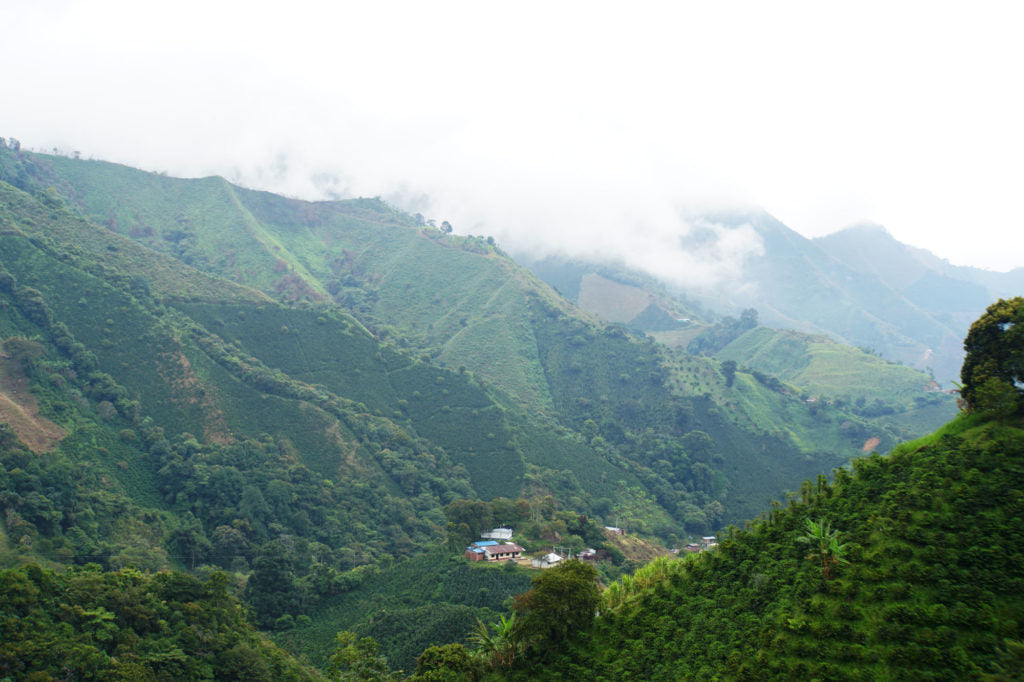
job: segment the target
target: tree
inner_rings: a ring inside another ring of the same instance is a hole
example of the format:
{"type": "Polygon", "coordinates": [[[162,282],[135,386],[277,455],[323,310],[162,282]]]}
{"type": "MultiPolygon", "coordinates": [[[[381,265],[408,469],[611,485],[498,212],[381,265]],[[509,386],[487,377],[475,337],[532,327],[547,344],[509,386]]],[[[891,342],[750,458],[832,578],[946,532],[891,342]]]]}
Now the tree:
{"type": "Polygon", "coordinates": [[[798,538],[799,542],[810,545],[811,549],[806,558],[820,560],[826,580],[831,579],[833,570],[840,564],[849,563],[845,556],[847,549],[847,544],[839,542],[838,535],[839,531],[831,528],[829,521],[822,519],[815,521],[811,519],[806,519],[806,534],[798,538]]]}
{"type": "Polygon", "coordinates": [[[1006,418],[1014,414],[1018,408],[1018,391],[1014,386],[995,377],[989,376],[974,390],[975,408],[982,411],[988,416],[1001,422],[1006,418]]]}
{"type": "Polygon", "coordinates": [[[280,539],[264,544],[253,564],[253,571],[246,585],[246,598],[252,606],[262,627],[269,627],[283,614],[293,614],[299,611],[301,602],[301,594],[296,582],[293,554],[280,539]]]}
{"type": "Polygon", "coordinates": [[[695,430],[685,434],[681,440],[682,445],[687,454],[697,461],[702,461],[706,462],[710,457],[711,451],[714,445],[712,438],[705,431],[695,430]]]}
{"type": "Polygon", "coordinates": [[[30,368],[36,360],[43,354],[45,349],[41,344],[34,340],[18,336],[7,338],[2,342],[3,350],[9,357],[25,369],[30,368]]]}
{"type": "Polygon", "coordinates": [[[492,626],[495,633],[491,634],[491,628],[478,619],[476,625],[468,638],[469,642],[475,645],[475,655],[486,660],[491,669],[500,667],[511,668],[518,653],[522,652],[523,644],[515,613],[508,617],[502,615],[492,626]]]}
{"type": "Polygon", "coordinates": [[[577,560],[569,560],[547,570],[531,580],[531,589],[515,598],[514,608],[522,618],[522,636],[524,641],[542,650],[555,647],[578,632],[586,630],[593,621],[600,596],[596,583],[596,570],[590,565],[577,560]]]}
{"type": "Polygon", "coordinates": [[[726,381],[726,386],[731,387],[734,382],[735,375],[737,368],[737,363],[732,360],[726,360],[721,363],[721,369],[726,381]]]}
{"type": "Polygon", "coordinates": [[[704,506],[703,511],[707,519],[708,523],[711,527],[716,527],[725,515],[726,511],[721,502],[715,500],[704,506]]]}
{"type": "Polygon", "coordinates": [[[753,308],[747,308],[742,311],[740,318],[740,324],[743,330],[747,330],[752,329],[758,325],[758,311],[753,308]]]}
{"type": "Polygon", "coordinates": [[[1008,300],[1001,299],[989,307],[981,317],[973,323],[964,342],[965,357],[961,373],[961,395],[970,411],[988,411],[993,409],[1002,414],[1007,410],[1007,400],[1012,397],[1012,408],[1009,413],[1019,411],[1024,401],[1020,398],[1024,390],[1024,298],[1016,297],[1008,300]]]}
{"type": "Polygon", "coordinates": [[[355,633],[348,631],[338,632],[336,639],[337,647],[328,664],[328,673],[333,680],[356,681],[383,681],[400,679],[399,674],[390,672],[386,659],[378,655],[378,643],[371,637],[358,638],[355,633]]]}
{"type": "Polygon", "coordinates": [[[416,674],[410,679],[419,681],[456,682],[476,680],[476,666],[470,654],[461,643],[432,646],[424,650],[417,660],[416,674]]]}
{"type": "Polygon", "coordinates": [[[440,229],[443,233],[448,234],[452,233],[453,229],[451,224],[446,220],[440,224],[440,229]]]}
{"type": "Polygon", "coordinates": [[[173,529],[168,536],[167,545],[183,562],[194,570],[198,564],[204,560],[212,550],[212,545],[205,534],[201,523],[192,512],[186,512],[177,528],[173,529]]]}
{"type": "Polygon", "coordinates": [[[470,532],[467,542],[472,542],[478,533],[493,528],[494,521],[492,508],[489,503],[478,500],[461,500],[451,502],[443,508],[444,513],[450,523],[454,524],[457,530],[462,523],[466,525],[470,532]]]}

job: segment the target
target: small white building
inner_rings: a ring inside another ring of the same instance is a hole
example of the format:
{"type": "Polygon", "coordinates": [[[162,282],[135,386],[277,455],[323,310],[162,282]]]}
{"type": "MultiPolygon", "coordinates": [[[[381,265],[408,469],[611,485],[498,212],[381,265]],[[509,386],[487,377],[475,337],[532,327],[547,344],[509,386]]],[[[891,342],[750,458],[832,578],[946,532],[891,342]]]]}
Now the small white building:
{"type": "Polygon", "coordinates": [[[484,538],[498,540],[510,540],[513,536],[513,529],[505,527],[499,527],[487,532],[481,533],[481,537],[484,538]]]}
{"type": "Polygon", "coordinates": [[[538,559],[533,559],[531,562],[532,567],[537,568],[548,568],[556,565],[564,559],[560,556],[552,552],[538,559]]]}

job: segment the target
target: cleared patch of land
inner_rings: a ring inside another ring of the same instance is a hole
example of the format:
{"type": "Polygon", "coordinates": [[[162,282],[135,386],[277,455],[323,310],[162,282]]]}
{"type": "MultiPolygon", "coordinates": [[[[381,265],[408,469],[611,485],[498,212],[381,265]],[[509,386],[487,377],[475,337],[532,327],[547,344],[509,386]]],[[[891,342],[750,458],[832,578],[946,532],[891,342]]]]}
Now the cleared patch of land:
{"type": "Polygon", "coordinates": [[[24,444],[34,452],[39,453],[52,451],[67,434],[62,428],[39,414],[38,405],[28,386],[28,380],[18,364],[0,356],[0,423],[6,423],[24,444]]]}
{"type": "Polygon", "coordinates": [[[628,535],[619,535],[606,532],[606,536],[611,543],[625,555],[627,559],[638,562],[645,563],[650,561],[659,556],[667,555],[668,551],[664,548],[639,538],[628,535]]]}
{"type": "Polygon", "coordinates": [[[584,309],[612,322],[627,323],[638,315],[651,303],[652,297],[648,292],[638,287],[618,283],[596,274],[587,274],[582,277],[579,298],[579,306],[584,309]]]}

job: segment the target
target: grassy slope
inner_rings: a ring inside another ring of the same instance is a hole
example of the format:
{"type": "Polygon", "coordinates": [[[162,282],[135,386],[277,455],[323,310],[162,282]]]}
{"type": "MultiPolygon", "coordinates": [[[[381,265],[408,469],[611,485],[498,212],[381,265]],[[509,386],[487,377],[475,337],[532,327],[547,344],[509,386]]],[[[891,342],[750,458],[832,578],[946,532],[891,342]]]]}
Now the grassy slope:
{"type": "Polygon", "coordinates": [[[403,336],[415,340],[424,347],[434,349],[442,362],[454,367],[464,365],[525,403],[545,406],[550,404],[543,377],[537,370],[535,346],[528,328],[523,328],[524,287],[506,260],[491,247],[462,237],[443,236],[434,230],[414,228],[407,217],[377,202],[313,203],[297,202],[266,193],[242,191],[241,196],[252,211],[304,264],[308,271],[333,290],[341,286],[340,299],[353,284],[362,293],[372,293],[373,301],[368,317],[377,327],[392,326],[403,336]]]}
{"type": "MultiPolygon", "coordinates": [[[[624,420],[637,435],[645,428],[676,428],[667,416],[648,419],[642,413],[658,403],[722,398],[720,377],[710,364],[700,369],[707,381],[688,387],[678,385],[674,396],[648,379],[665,371],[659,360],[630,362],[647,354],[627,340],[616,346],[586,346],[605,338],[601,325],[571,309],[550,290],[482,239],[450,236],[414,225],[411,218],[373,200],[310,203],[236,188],[215,179],[179,180],[117,166],[35,155],[32,160],[50,169],[56,185],[97,220],[107,220],[112,228],[212,273],[251,285],[278,298],[322,299],[325,292],[352,311],[377,334],[431,353],[451,367],[462,366],[538,416],[553,412],[563,424],[579,430],[586,418],[624,420]],[[548,313],[536,314],[537,303],[591,329],[583,335],[553,323],[548,313]],[[579,360],[569,359],[584,353],[602,361],[603,368],[577,376],[579,360]],[[567,347],[558,336],[571,333],[585,345],[567,347]],[[119,184],[133,189],[129,195],[113,190],[119,184]]],[[[554,471],[574,470],[588,479],[588,488],[579,499],[618,495],[621,471],[582,466],[570,437],[563,446],[545,451],[534,426],[520,426],[506,439],[499,418],[470,442],[443,427],[467,416],[441,397],[422,403],[406,398],[408,406],[383,412],[397,420],[397,411],[417,421],[416,431],[446,443],[452,456],[476,473],[474,486],[513,495],[518,474],[516,459],[554,471]],[[490,473],[510,483],[481,482],[490,473]],[[491,467],[491,453],[510,466],[491,467]]],[[[787,453],[782,459],[803,464],[786,469],[739,459],[731,464],[732,490],[754,491],[761,481],[755,473],[767,469],[776,485],[731,517],[740,518],[810,473],[830,467],[858,449],[834,433],[838,426],[807,419],[799,432],[779,432],[770,445],[787,453]]],[[[751,453],[764,447],[776,424],[793,415],[794,406],[749,381],[744,387],[743,419],[712,414],[716,441],[746,444],[737,451],[751,453]],[[727,433],[738,425],[746,433],[727,433]]],[[[328,384],[331,370],[325,364],[314,383],[328,384]]],[[[315,372],[290,365],[287,370],[314,379],[315,372]]],[[[720,451],[730,457],[738,450],[731,446],[720,451]]],[[[284,361],[268,364],[284,369],[284,361]]]]}
{"type": "Polygon", "coordinates": [[[191,300],[233,300],[239,302],[269,302],[267,297],[252,289],[235,285],[158,255],[133,241],[74,215],[67,210],[61,199],[45,194],[41,200],[37,200],[0,180],[0,230],[17,232],[36,239],[39,246],[61,254],[62,260],[77,266],[88,266],[91,272],[100,276],[144,279],[152,292],[162,297],[191,300]],[[56,252],[54,245],[61,245],[56,252]]]}
{"type": "MultiPolygon", "coordinates": [[[[682,395],[699,395],[717,407],[722,418],[756,434],[775,437],[789,442],[802,452],[831,453],[848,458],[856,455],[868,436],[863,429],[871,429],[866,422],[835,406],[824,405],[817,407],[808,404],[788,386],[772,388],[763,384],[750,373],[740,370],[736,372],[733,385],[729,386],[716,360],[687,354],[681,351],[670,351],[667,360],[672,370],[672,389],[682,395]]],[[[872,434],[886,439],[891,448],[895,434],[886,434],[879,428],[872,434]]],[[[832,460],[837,465],[841,460],[832,460]]]]}
{"type": "Polygon", "coordinates": [[[715,355],[722,360],[733,360],[740,364],[773,375],[813,395],[827,394],[833,397],[843,396],[852,401],[858,398],[873,399],[879,396],[878,386],[885,385],[885,402],[904,405],[912,404],[914,398],[922,396],[930,383],[930,378],[919,371],[892,363],[856,348],[835,342],[825,337],[807,335],[796,332],[758,327],[743,334],[715,355]]]}
{"type": "MultiPolygon", "coordinates": [[[[551,430],[542,420],[519,416],[522,447],[506,422],[505,412],[483,393],[469,373],[450,373],[390,352],[386,361],[379,344],[358,322],[338,312],[287,309],[272,303],[262,295],[181,266],[182,277],[162,258],[117,235],[69,215],[57,201],[51,208],[6,185],[4,215],[10,216],[6,258],[20,264],[17,274],[55,301],[58,315],[88,347],[99,346],[100,361],[140,399],[145,414],[159,414],[169,434],[188,430],[215,440],[231,439],[233,433],[284,435],[319,473],[332,477],[351,452],[351,436],[333,417],[254,390],[197,349],[179,339],[172,323],[162,324],[122,290],[105,282],[104,278],[124,285],[142,273],[151,276],[154,293],[170,299],[211,300],[221,291],[229,301],[221,304],[177,304],[203,324],[266,364],[308,384],[318,384],[381,415],[413,425],[417,432],[447,449],[469,471],[480,496],[518,495],[522,483],[524,446],[534,464],[563,469],[558,453],[574,448],[572,438],[551,430]],[[540,463],[532,444],[544,438],[556,454],[540,463]],[[20,236],[23,228],[42,240],[43,251],[20,236]],[[176,276],[196,293],[178,296],[176,276]],[[91,246],[80,254],[66,244],[80,242],[91,246]],[[116,267],[102,268],[95,264],[110,259],[116,267]],[[79,268],[95,270],[98,276],[85,275],[79,268]],[[135,362],[135,357],[153,357],[152,362],[135,362]],[[76,298],[63,296],[73,290],[76,298]]],[[[377,202],[343,204],[342,217],[363,227],[345,237],[378,254],[387,254],[391,237],[371,250],[372,234],[378,231],[381,207],[377,202]]],[[[100,163],[94,167],[142,182],[141,191],[167,179],[100,163]]],[[[494,313],[489,317],[532,344],[528,328],[517,315],[494,313]]],[[[501,350],[500,344],[484,343],[482,333],[462,328],[452,345],[474,343],[494,354],[501,350]]],[[[518,290],[516,277],[505,277],[490,298],[498,310],[518,290]]],[[[435,243],[414,229],[397,232],[420,248],[437,250],[435,243]]],[[[483,257],[457,248],[441,248],[456,257],[456,269],[483,257]]],[[[519,371],[532,365],[527,362],[503,362],[496,355],[489,364],[519,371]]],[[[464,288],[476,296],[479,278],[464,288]]],[[[507,305],[524,306],[521,296],[507,305]]],[[[631,478],[620,471],[610,478],[631,478]]],[[[493,276],[498,270],[476,268],[493,276]]],[[[186,184],[207,187],[205,180],[186,184]]]]}
{"type": "Polygon", "coordinates": [[[1024,423],[999,424],[968,419],[951,423],[942,433],[899,448],[890,456],[858,460],[854,475],[845,474],[834,484],[807,485],[800,498],[744,531],[731,533],[717,551],[689,564],[681,562],[660,567],[660,576],[606,608],[591,636],[566,656],[545,662],[529,671],[532,676],[570,675],[585,668],[594,679],[624,679],[628,677],[706,679],[716,675],[731,679],[967,679],[995,669],[1004,639],[1024,638],[1024,560],[1018,540],[1024,532],[1024,499],[1016,483],[1024,479],[1024,423]],[[807,518],[829,520],[849,545],[849,565],[839,567],[836,578],[825,580],[819,563],[806,558],[807,546],[797,542],[807,518]]]}
{"type": "Polygon", "coordinates": [[[596,274],[588,274],[581,278],[578,304],[584,309],[590,311],[611,322],[626,323],[633,319],[647,308],[653,298],[651,294],[638,287],[619,283],[596,274]]]}
{"type": "Polygon", "coordinates": [[[851,432],[868,438],[880,437],[884,444],[875,447],[884,451],[899,441],[927,432],[951,418],[956,412],[955,398],[947,394],[928,391],[932,379],[920,371],[884,360],[874,355],[823,337],[807,335],[796,332],[758,327],[743,334],[714,356],[721,360],[733,360],[741,367],[746,367],[775,376],[797,389],[802,396],[817,399],[817,411],[829,411],[837,403],[853,414],[847,420],[852,426],[862,422],[866,430],[857,427],[851,432]]]}
{"type": "Polygon", "coordinates": [[[110,164],[36,155],[32,159],[52,172],[54,182],[90,217],[125,235],[207,271],[284,299],[327,299],[329,290],[361,300],[370,299],[367,319],[378,327],[391,326],[423,347],[439,350],[441,359],[452,366],[465,365],[524,402],[542,406],[551,403],[538,369],[529,332],[518,325],[524,304],[517,278],[505,266],[493,267],[500,258],[491,247],[458,237],[445,237],[435,230],[414,228],[409,217],[372,200],[309,203],[235,187],[219,178],[181,180],[110,164]]]}
{"type": "MultiPolygon", "coordinates": [[[[781,379],[806,397],[844,399],[838,406],[821,402],[816,407],[764,389],[742,373],[735,388],[727,388],[716,365],[669,352],[673,388],[679,396],[710,396],[711,401],[722,406],[727,416],[743,428],[788,437],[805,452],[830,451],[855,455],[865,444],[885,450],[902,440],[926,432],[949,419],[956,412],[952,397],[924,392],[930,379],[921,372],[887,362],[855,348],[810,335],[759,327],[741,336],[715,357],[719,360],[734,360],[740,365],[781,379]],[[890,415],[854,414],[857,399],[871,402],[879,398],[896,409],[890,415]],[[878,437],[879,443],[872,446],[868,441],[878,437]]],[[[581,269],[572,273],[580,301],[596,301],[593,311],[609,319],[625,319],[641,305],[637,302],[650,294],[650,285],[621,283],[581,269]]],[[[696,323],[684,330],[650,332],[651,336],[671,347],[684,347],[703,328],[696,323]]],[[[553,265],[547,262],[541,270],[551,277],[553,265]]]]}
{"type": "MultiPolygon", "coordinates": [[[[188,431],[210,441],[223,442],[264,434],[292,445],[306,466],[329,479],[354,475],[383,480],[398,490],[359,444],[359,439],[337,417],[314,405],[262,391],[249,382],[243,381],[194,343],[193,332],[173,311],[142,302],[126,291],[125,273],[117,271],[107,280],[90,274],[86,269],[109,275],[86,256],[67,258],[67,251],[52,247],[47,239],[31,241],[11,227],[0,238],[0,260],[22,287],[38,288],[55,319],[66,325],[75,338],[96,354],[99,367],[127,389],[128,397],[138,401],[141,414],[154,417],[169,437],[188,431]]],[[[144,454],[118,437],[117,429],[98,425],[90,418],[77,429],[74,396],[59,394],[50,397],[45,391],[40,400],[71,434],[61,446],[76,453],[88,453],[143,506],[163,507],[153,467],[144,454]]],[[[341,357],[378,357],[379,347],[362,331],[358,337],[339,335],[331,344],[341,357]]],[[[48,332],[17,321],[14,305],[4,316],[6,330],[47,340],[48,332]]],[[[280,306],[253,307],[250,297],[242,296],[236,305],[222,304],[237,318],[280,306]]],[[[81,241],[87,241],[91,226],[74,220],[82,228],[81,241]]],[[[41,218],[34,226],[46,234],[48,223],[41,218]]],[[[296,317],[312,322],[314,314],[295,312],[296,317]]],[[[235,288],[223,282],[223,291],[229,295],[235,288]]],[[[60,211],[50,220],[64,220],[60,211]]]]}
{"type": "Polygon", "coordinates": [[[32,155],[31,160],[38,168],[43,184],[49,183],[85,214],[111,231],[130,237],[150,248],[173,256],[204,271],[212,272],[266,291],[281,287],[281,281],[295,265],[287,253],[268,236],[239,202],[233,186],[217,177],[178,181],[153,173],[147,173],[105,162],[77,161],[58,156],[32,155]]]}

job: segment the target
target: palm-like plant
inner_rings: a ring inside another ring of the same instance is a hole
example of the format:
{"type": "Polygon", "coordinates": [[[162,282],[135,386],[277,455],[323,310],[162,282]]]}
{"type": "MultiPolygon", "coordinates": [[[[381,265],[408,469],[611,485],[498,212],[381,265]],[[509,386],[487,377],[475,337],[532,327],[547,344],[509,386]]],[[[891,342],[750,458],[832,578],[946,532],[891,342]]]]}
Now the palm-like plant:
{"type": "Polygon", "coordinates": [[[517,655],[523,648],[523,644],[517,624],[515,613],[510,616],[501,615],[498,621],[489,626],[478,619],[475,628],[468,638],[470,643],[475,645],[475,655],[487,659],[492,669],[499,667],[511,668],[517,655]]]}
{"type": "Polygon", "coordinates": [[[810,519],[806,519],[806,534],[798,538],[798,542],[812,546],[807,558],[821,561],[825,579],[831,579],[834,569],[840,564],[845,564],[849,563],[845,556],[848,544],[839,542],[839,531],[831,528],[829,520],[821,519],[817,521],[810,519]]]}

